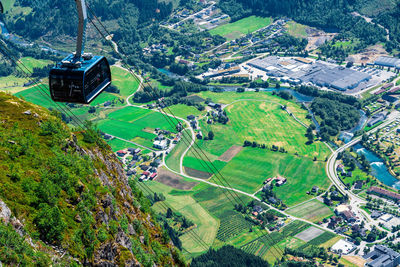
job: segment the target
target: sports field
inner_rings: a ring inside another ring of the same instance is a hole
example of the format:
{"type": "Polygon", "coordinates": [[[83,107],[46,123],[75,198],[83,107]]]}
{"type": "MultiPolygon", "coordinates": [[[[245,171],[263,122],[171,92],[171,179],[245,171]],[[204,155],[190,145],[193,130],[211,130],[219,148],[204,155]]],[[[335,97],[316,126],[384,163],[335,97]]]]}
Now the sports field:
{"type": "Polygon", "coordinates": [[[210,33],[213,35],[220,35],[230,40],[236,39],[246,34],[251,33],[262,28],[267,26],[271,24],[272,19],[268,17],[266,18],[255,16],[249,16],[251,17],[244,18],[235,22],[219,26],[211,30],[210,33]]]}
{"type": "Polygon", "coordinates": [[[287,210],[288,213],[294,216],[308,220],[313,222],[316,223],[323,220],[325,218],[330,217],[334,215],[333,211],[327,206],[319,201],[315,199],[313,200],[303,204],[287,210]]]}

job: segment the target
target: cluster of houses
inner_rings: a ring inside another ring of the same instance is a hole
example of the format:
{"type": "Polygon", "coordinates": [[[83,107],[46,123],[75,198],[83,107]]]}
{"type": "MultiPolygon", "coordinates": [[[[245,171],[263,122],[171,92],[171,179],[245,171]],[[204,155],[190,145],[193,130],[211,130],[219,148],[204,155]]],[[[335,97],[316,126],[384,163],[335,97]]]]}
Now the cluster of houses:
{"type": "MultiPolygon", "coordinates": [[[[144,164],[140,166],[140,169],[143,171],[140,176],[139,181],[144,181],[153,180],[158,176],[157,172],[157,168],[146,165],[144,165],[144,164]]],[[[156,161],[159,160],[159,164],[161,164],[161,161],[158,159],[154,160],[156,161]]]]}
{"type": "Polygon", "coordinates": [[[229,121],[229,119],[226,114],[223,110],[221,104],[211,102],[207,105],[212,109],[206,114],[208,115],[207,122],[208,124],[212,124],[216,122],[219,122],[225,124],[229,121]]]}
{"type": "Polygon", "coordinates": [[[366,232],[367,230],[359,224],[356,223],[359,219],[353,211],[352,212],[351,206],[343,204],[336,206],[335,212],[336,216],[332,216],[329,220],[328,224],[328,228],[335,230],[335,232],[342,234],[348,231],[350,226],[352,231],[358,233],[361,237],[365,237],[366,236],[366,232]]]}
{"type": "Polygon", "coordinates": [[[143,49],[143,53],[146,55],[152,54],[160,52],[162,53],[166,53],[168,50],[165,44],[154,44],[148,47],[144,48],[143,49]]]}

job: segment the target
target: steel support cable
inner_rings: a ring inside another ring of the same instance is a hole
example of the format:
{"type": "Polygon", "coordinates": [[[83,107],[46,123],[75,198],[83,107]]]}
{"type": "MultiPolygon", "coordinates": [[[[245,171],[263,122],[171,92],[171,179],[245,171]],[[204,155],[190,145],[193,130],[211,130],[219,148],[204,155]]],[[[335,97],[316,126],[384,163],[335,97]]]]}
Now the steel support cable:
{"type": "MultiPolygon", "coordinates": [[[[203,155],[207,158],[210,163],[210,164],[218,173],[221,177],[228,185],[228,187],[231,187],[224,177],[220,174],[219,170],[214,166],[208,158],[206,154],[202,151],[200,147],[199,148],[203,155]]],[[[108,34],[109,35],[110,35],[106,28],[102,24],[101,22],[91,10],[89,6],[88,5],[88,9],[92,12],[93,15],[97,20],[103,27],[108,34]]],[[[93,22],[92,20],[91,22],[96,28],[103,37],[104,39],[108,41],[105,37],[104,35],[93,22]]],[[[236,195],[236,199],[239,198],[239,199],[245,207],[246,204],[240,199],[235,191],[232,192],[236,195]]],[[[216,175],[215,171],[212,171],[218,179],[221,183],[221,179],[216,175]]],[[[174,116],[172,112],[170,111],[171,115],[178,121],[178,119],[174,116]]],[[[151,86],[149,83],[148,86],[154,91],[155,91],[151,86]]],[[[167,106],[167,109],[171,110],[169,108],[164,102],[164,106],[167,106]]],[[[112,49],[114,49],[115,50],[113,45],[111,44],[112,49]]],[[[208,163],[202,159],[200,160],[202,160],[208,165],[208,163]]],[[[159,102],[163,102],[162,100],[158,99],[159,102]]],[[[284,254],[282,250],[278,249],[280,250],[282,254],[284,254]]],[[[120,54],[121,60],[123,60],[123,59],[120,54]]],[[[228,190],[231,195],[231,190],[228,190]]],[[[213,169],[208,166],[209,169],[213,169]]],[[[196,142],[195,144],[197,146],[198,146],[196,142]]],[[[276,242],[273,240],[272,238],[273,242],[276,242]]],[[[226,187],[227,186],[223,185],[224,186],[226,187]]],[[[129,70],[129,65],[128,68],[129,70]]],[[[169,120],[169,115],[168,118],[169,120]]]]}
{"type": "MultiPolygon", "coordinates": [[[[199,160],[205,162],[207,166],[215,176],[222,184],[222,186],[232,188],[226,180],[221,174],[219,170],[213,165],[207,156],[198,145],[199,144],[195,143],[195,147],[196,145],[200,150],[202,154],[206,157],[209,162],[211,166],[211,168],[208,164],[204,159],[196,158],[199,160]],[[222,182],[223,179],[228,186],[224,185],[222,182]],[[217,171],[213,171],[212,169],[216,170],[217,171]],[[220,177],[217,176],[219,175],[220,177]]],[[[110,40],[107,40],[106,36],[102,33],[92,20],[90,20],[90,21],[97,30],[102,36],[105,40],[109,42],[112,49],[120,56],[122,61],[127,65],[124,61],[123,56],[117,51],[116,50],[110,40]]],[[[277,251],[279,250],[284,256],[284,252],[279,248],[276,248],[273,244],[276,242],[270,236],[268,232],[264,235],[258,237],[262,238],[261,237],[265,236],[271,239],[273,243],[268,244],[277,251]]],[[[240,202],[242,202],[242,205],[246,206],[246,205],[241,199],[235,191],[231,190],[227,190],[232,197],[232,193],[235,194],[234,199],[239,199],[240,202]]],[[[89,6],[88,7],[88,8],[92,14],[96,19],[102,26],[108,34],[109,35],[110,35],[106,28],[104,27],[100,21],[96,16],[91,10],[89,6]]],[[[158,102],[162,102],[167,108],[169,111],[169,107],[163,103],[163,100],[159,99],[158,98],[158,102]]],[[[177,120],[175,121],[179,121],[170,110],[170,114],[177,120]]],[[[150,88],[154,91],[155,91],[149,83],[147,83],[150,88]]],[[[138,78],[133,74],[134,78],[138,80],[138,78]]],[[[129,66],[128,66],[127,70],[130,70],[129,66]]],[[[266,229],[262,229],[263,232],[266,229]]],[[[275,254],[275,258],[279,259],[277,258],[275,254]]],[[[227,196],[228,200],[230,199],[227,196]]],[[[163,109],[161,110],[165,112],[163,109]]],[[[170,120],[169,118],[166,120],[170,120]]],[[[195,148],[192,149],[196,150],[195,148]]]]}
{"type": "Polygon", "coordinates": [[[30,83],[34,85],[37,89],[36,90],[47,100],[48,100],[51,105],[57,110],[61,113],[71,116],[72,113],[73,117],[71,118],[71,122],[75,123],[75,127],[80,128],[84,130],[80,125],[81,122],[82,126],[83,124],[72,112],[72,111],[65,110],[69,108],[67,106],[63,106],[52,100],[50,95],[48,94],[46,86],[41,82],[35,81],[35,80],[31,78],[32,72],[29,71],[29,70],[19,59],[12,55],[11,51],[0,41],[0,45],[3,47],[2,51],[5,56],[12,62],[16,65],[19,70],[24,74],[25,78],[27,78],[30,83]],[[25,69],[25,70],[20,66],[22,65],[25,69]],[[79,120],[80,122],[75,121],[76,119],[79,120]],[[73,116],[74,117],[76,118],[75,120],[74,120],[73,116]],[[56,106],[53,105],[56,104],[56,106]]]}

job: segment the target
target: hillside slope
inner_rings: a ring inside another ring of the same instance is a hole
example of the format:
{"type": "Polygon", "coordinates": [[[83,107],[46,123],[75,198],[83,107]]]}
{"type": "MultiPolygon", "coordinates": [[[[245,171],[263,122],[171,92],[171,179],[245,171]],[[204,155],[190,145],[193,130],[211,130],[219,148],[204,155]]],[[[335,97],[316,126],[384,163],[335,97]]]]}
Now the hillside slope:
{"type": "Polygon", "coordinates": [[[71,133],[61,120],[46,110],[22,100],[0,92],[0,261],[7,265],[34,265],[47,266],[54,262],[63,265],[138,266],[161,266],[184,265],[179,253],[153,218],[147,200],[132,180],[128,181],[118,160],[92,129],[89,133],[71,133]]]}

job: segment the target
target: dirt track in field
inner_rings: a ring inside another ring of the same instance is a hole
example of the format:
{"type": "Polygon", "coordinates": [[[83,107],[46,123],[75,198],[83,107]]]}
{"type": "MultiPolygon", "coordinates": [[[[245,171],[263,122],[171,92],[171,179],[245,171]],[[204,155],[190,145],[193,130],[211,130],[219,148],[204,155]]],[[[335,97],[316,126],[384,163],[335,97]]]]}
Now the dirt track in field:
{"type": "Polygon", "coordinates": [[[224,162],[228,162],[234,158],[243,148],[244,147],[238,146],[232,146],[217,159],[224,162]]]}

